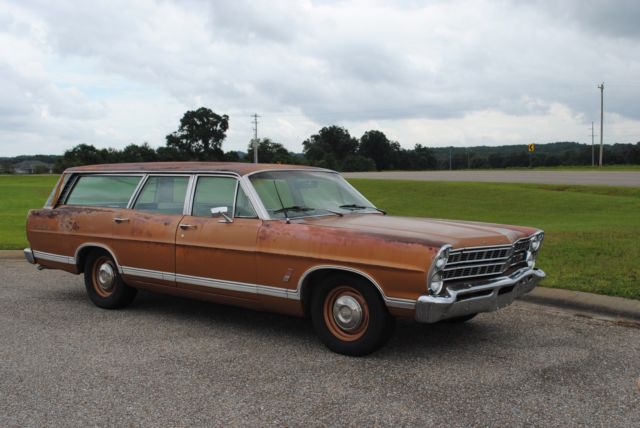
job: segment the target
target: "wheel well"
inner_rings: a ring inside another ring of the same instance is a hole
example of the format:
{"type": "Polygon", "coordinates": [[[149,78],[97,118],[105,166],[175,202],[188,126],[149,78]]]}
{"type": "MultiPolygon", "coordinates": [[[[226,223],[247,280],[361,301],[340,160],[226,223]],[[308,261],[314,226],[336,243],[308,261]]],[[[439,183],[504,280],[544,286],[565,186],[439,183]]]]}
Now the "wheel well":
{"type": "Polygon", "coordinates": [[[314,288],[314,284],[319,284],[331,275],[340,275],[351,276],[363,280],[372,286],[380,296],[380,297],[384,302],[384,297],[379,287],[373,283],[371,279],[362,274],[348,270],[336,268],[322,268],[314,271],[308,274],[304,279],[301,285],[300,296],[305,316],[309,316],[310,312],[312,296],[314,288]]]}
{"type": "MultiPolygon", "coordinates": [[[[76,256],[76,265],[79,273],[83,273],[84,271],[86,260],[90,253],[94,251],[98,251],[109,254],[115,260],[112,253],[107,249],[103,247],[96,245],[88,245],[81,248],[78,252],[76,256]]],[[[117,266],[117,260],[116,263],[117,266]]]]}

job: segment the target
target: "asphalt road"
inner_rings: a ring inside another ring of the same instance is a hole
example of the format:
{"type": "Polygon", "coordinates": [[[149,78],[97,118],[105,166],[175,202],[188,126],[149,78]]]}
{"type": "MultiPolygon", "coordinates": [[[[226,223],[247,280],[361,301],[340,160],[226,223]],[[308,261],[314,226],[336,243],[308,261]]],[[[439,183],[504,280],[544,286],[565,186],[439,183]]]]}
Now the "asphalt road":
{"type": "Polygon", "coordinates": [[[117,425],[138,426],[252,426],[353,425],[486,426],[541,425],[640,426],[640,328],[570,315],[522,302],[495,313],[482,315],[466,325],[422,325],[403,320],[388,346],[370,357],[359,359],[332,354],[316,339],[309,321],[141,292],[133,306],[120,312],[95,308],[85,296],[80,277],[54,271],[39,271],[22,261],[0,259],[0,427],[117,425]]]}
{"type": "Polygon", "coordinates": [[[344,177],[351,178],[398,179],[407,180],[432,181],[496,182],[580,185],[600,185],[634,187],[640,187],[640,172],[586,171],[512,171],[508,170],[502,171],[495,171],[400,171],[344,173],[344,177]]]}

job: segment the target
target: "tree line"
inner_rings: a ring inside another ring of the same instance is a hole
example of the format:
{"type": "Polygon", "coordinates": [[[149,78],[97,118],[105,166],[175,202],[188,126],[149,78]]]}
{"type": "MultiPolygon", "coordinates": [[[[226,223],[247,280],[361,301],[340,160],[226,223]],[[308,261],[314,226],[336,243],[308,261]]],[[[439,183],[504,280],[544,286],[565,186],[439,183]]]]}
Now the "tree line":
{"type": "MultiPolygon", "coordinates": [[[[368,130],[359,138],[353,137],[345,127],[333,125],[324,127],[302,142],[303,153],[294,153],[286,149],[283,145],[268,138],[258,139],[258,158],[261,163],[279,163],[312,165],[342,171],[453,169],[469,169],[571,165],[591,165],[592,149],[590,145],[568,142],[560,142],[537,145],[533,153],[528,152],[526,144],[506,146],[486,146],[463,148],[446,147],[430,148],[416,143],[412,149],[405,149],[378,130],[368,130]]],[[[59,172],[69,167],[89,164],[135,162],[172,161],[218,161],[249,162],[253,161],[253,145],[248,143],[247,151],[223,151],[222,146],[229,128],[229,115],[220,115],[205,107],[184,114],[176,131],[166,136],[166,145],[154,149],[146,142],[140,145],[131,144],[120,150],[111,148],[99,149],[89,144],[80,144],[68,150],[55,161],[54,171],[59,172]]],[[[605,164],[640,164],[640,142],[633,144],[605,145],[605,164]]],[[[597,145],[594,155],[597,163],[598,151],[597,145]]]]}

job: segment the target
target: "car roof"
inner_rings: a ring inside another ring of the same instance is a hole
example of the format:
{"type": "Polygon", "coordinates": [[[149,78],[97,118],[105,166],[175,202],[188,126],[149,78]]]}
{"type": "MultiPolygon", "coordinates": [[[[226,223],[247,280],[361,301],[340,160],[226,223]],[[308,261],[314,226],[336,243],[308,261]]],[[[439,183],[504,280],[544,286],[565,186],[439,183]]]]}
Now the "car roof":
{"type": "Polygon", "coordinates": [[[163,173],[197,173],[220,172],[231,172],[242,176],[248,174],[262,171],[285,170],[298,170],[331,171],[326,169],[301,165],[275,164],[228,162],[145,162],[143,163],[128,163],[88,165],[68,168],[64,173],[148,173],[152,172],[163,173]]]}

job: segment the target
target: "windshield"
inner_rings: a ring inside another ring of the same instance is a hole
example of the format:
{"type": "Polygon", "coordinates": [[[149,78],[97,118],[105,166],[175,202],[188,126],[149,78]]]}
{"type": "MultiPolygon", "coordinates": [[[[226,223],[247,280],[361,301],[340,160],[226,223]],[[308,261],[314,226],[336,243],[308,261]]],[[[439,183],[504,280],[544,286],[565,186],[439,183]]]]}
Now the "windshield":
{"type": "Polygon", "coordinates": [[[354,189],[339,175],[334,172],[303,171],[278,171],[258,173],[249,177],[266,210],[272,219],[285,218],[292,218],[325,215],[341,215],[356,212],[379,212],[375,207],[354,189]]]}

